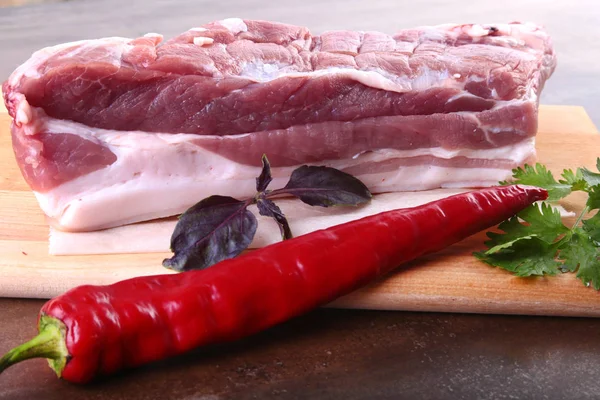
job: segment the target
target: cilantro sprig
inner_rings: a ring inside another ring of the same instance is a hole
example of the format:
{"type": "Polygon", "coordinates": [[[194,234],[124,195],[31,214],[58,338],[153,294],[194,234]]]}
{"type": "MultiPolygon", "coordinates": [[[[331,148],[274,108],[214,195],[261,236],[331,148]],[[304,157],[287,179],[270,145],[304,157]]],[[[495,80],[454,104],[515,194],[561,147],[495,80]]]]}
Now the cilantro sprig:
{"type": "MultiPolygon", "coordinates": [[[[474,253],[477,258],[492,266],[505,269],[520,277],[548,275],[555,275],[559,273],[572,272],[587,286],[600,290],[600,211],[600,167],[600,157],[596,165],[598,172],[591,171],[585,168],[579,168],[575,171],[567,169],[560,175],[562,179],[556,180],[550,171],[542,164],[529,165],[513,170],[513,183],[530,185],[545,188],[549,192],[548,201],[553,202],[561,199],[576,191],[586,192],[588,196],[585,208],[572,226],[568,227],[563,224],[559,211],[546,202],[532,205],[498,226],[501,233],[488,232],[487,250],[474,253]]],[[[509,184],[509,182],[500,182],[500,184],[509,184]]]]}

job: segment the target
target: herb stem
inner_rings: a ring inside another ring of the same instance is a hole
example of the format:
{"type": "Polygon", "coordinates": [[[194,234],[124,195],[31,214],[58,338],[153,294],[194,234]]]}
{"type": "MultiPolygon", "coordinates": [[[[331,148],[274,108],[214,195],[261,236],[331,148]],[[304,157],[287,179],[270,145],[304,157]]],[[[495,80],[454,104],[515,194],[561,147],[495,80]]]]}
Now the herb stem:
{"type": "Polygon", "coordinates": [[[278,189],[272,190],[267,193],[265,197],[270,199],[271,198],[276,198],[282,196],[289,195],[289,191],[288,190],[284,188],[282,188],[278,189]]]}
{"type": "Polygon", "coordinates": [[[578,217],[575,223],[574,224],[572,229],[578,226],[581,221],[583,218],[590,210],[589,206],[586,206],[578,217]]]}

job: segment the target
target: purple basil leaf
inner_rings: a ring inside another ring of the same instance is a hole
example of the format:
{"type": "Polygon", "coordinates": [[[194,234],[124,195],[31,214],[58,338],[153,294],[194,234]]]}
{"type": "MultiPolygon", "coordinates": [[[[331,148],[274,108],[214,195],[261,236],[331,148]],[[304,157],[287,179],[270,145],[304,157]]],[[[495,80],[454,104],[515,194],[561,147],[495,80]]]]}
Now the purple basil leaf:
{"type": "Polygon", "coordinates": [[[179,219],[171,238],[171,249],[174,253],[173,258],[163,260],[163,266],[178,271],[184,271],[194,269],[204,269],[223,260],[237,256],[250,245],[257,228],[257,219],[247,208],[248,203],[224,196],[211,196],[201,201],[182,214],[179,219]]]}
{"type": "Polygon", "coordinates": [[[358,179],[349,174],[343,172],[333,168],[321,166],[305,166],[300,167],[293,171],[289,181],[283,189],[275,190],[269,194],[272,196],[283,194],[290,194],[297,197],[302,201],[312,206],[321,206],[326,207],[338,205],[358,205],[369,201],[372,196],[367,187],[358,179]]]}
{"type": "Polygon", "coordinates": [[[278,225],[283,239],[286,240],[292,238],[293,236],[287,220],[280,208],[272,201],[261,196],[257,201],[257,205],[260,215],[274,218],[278,225]]]}
{"type": "Polygon", "coordinates": [[[272,180],[270,165],[266,155],[263,153],[262,160],[262,169],[261,173],[257,179],[256,177],[256,188],[257,192],[263,192],[268,186],[272,180]]]}

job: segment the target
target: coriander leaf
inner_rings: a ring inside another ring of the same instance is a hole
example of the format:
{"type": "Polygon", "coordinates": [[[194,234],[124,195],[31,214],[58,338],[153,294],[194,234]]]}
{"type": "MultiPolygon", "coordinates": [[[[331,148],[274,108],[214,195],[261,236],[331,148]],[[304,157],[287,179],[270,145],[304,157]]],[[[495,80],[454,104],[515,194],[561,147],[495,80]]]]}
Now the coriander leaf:
{"type": "Polygon", "coordinates": [[[562,174],[563,180],[559,180],[559,183],[564,184],[570,185],[572,191],[585,191],[587,188],[587,182],[583,178],[582,170],[577,168],[576,173],[569,169],[565,169],[562,174]]]}
{"type": "Polygon", "coordinates": [[[257,192],[264,192],[272,180],[270,165],[266,155],[263,153],[262,160],[262,169],[260,175],[256,179],[256,188],[257,192]]]}
{"type": "Polygon", "coordinates": [[[289,194],[297,197],[302,201],[312,206],[319,206],[326,207],[338,205],[358,205],[370,201],[372,195],[364,184],[359,180],[351,175],[330,167],[318,166],[308,166],[304,165],[294,170],[289,181],[284,188],[272,191],[268,195],[269,197],[282,194],[289,194]]]}
{"type": "MultiPolygon", "coordinates": [[[[516,238],[512,240],[498,240],[497,244],[487,250],[484,254],[492,254],[496,253],[501,250],[510,248],[512,246],[518,241],[522,240],[531,239],[537,236],[533,234],[531,235],[521,236],[516,238]]],[[[487,236],[493,239],[493,240],[486,242],[486,245],[490,246],[494,240],[496,240],[495,232],[487,232],[487,236]]],[[[497,236],[501,237],[504,235],[499,235],[497,236]]]]}
{"type": "Polygon", "coordinates": [[[487,236],[491,239],[485,243],[490,248],[485,254],[492,254],[509,247],[519,240],[536,238],[549,244],[553,243],[561,235],[566,233],[570,230],[563,225],[559,211],[552,208],[553,207],[543,201],[539,207],[535,204],[528,207],[515,216],[501,223],[498,228],[505,233],[488,232],[487,236]],[[520,222],[521,218],[527,225],[520,222]]]}
{"type": "MultiPolygon", "coordinates": [[[[533,185],[545,188],[550,192],[550,199],[555,200],[563,197],[573,191],[585,191],[588,197],[585,207],[572,228],[566,228],[562,223],[558,211],[549,210],[547,203],[542,205],[538,213],[533,206],[498,226],[504,233],[488,233],[488,250],[473,254],[478,258],[491,265],[506,269],[519,276],[546,274],[553,274],[559,271],[576,273],[578,278],[587,286],[593,286],[596,290],[600,290],[600,211],[591,217],[584,219],[590,211],[600,210],[600,175],[585,168],[575,170],[565,169],[562,174],[562,178],[557,184],[552,175],[544,166],[538,164],[534,167],[526,166],[512,171],[518,183],[533,185]],[[522,224],[518,217],[524,219],[522,224]]],[[[595,165],[600,172],[600,157],[595,165]]]]}
{"type": "Polygon", "coordinates": [[[588,219],[583,221],[583,225],[582,227],[589,236],[594,241],[600,246],[600,212],[588,219]]]}
{"type": "Polygon", "coordinates": [[[194,269],[203,269],[223,260],[237,256],[250,245],[257,228],[257,219],[247,208],[248,202],[240,201],[230,197],[222,196],[211,196],[201,201],[182,214],[179,219],[171,238],[171,249],[174,253],[173,258],[163,260],[163,266],[178,271],[182,271],[194,269]]]}
{"type": "Polygon", "coordinates": [[[600,185],[600,173],[596,173],[589,170],[585,168],[582,168],[582,176],[583,178],[590,187],[600,185]]]}
{"type": "Polygon", "coordinates": [[[526,239],[518,240],[509,248],[490,254],[486,252],[480,252],[474,253],[475,257],[492,266],[501,268],[512,272],[517,276],[522,277],[548,275],[556,275],[559,271],[560,263],[555,260],[557,249],[557,245],[548,243],[536,237],[526,239]]]}
{"type": "MultiPolygon", "coordinates": [[[[535,186],[543,188],[548,191],[548,201],[555,201],[567,196],[567,195],[571,193],[571,185],[557,182],[550,171],[543,165],[538,163],[535,167],[526,164],[524,168],[520,168],[513,169],[513,178],[516,180],[512,183],[535,186]]],[[[507,182],[501,182],[501,184],[507,184],[507,182]]]]}
{"type": "Polygon", "coordinates": [[[577,272],[577,277],[587,286],[592,285],[596,290],[600,290],[600,253],[598,248],[585,231],[580,228],[576,227],[569,241],[562,244],[559,258],[564,261],[564,265],[570,272],[577,272]]]}
{"type": "Polygon", "coordinates": [[[274,218],[278,225],[282,235],[282,238],[285,240],[289,239],[293,237],[289,224],[285,216],[280,208],[272,201],[261,196],[257,201],[257,205],[260,215],[266,216],[274,218]]]}
{"type": "Polygon", "coordinates": [[[484,243],[488,246],[490,246],[494,243],[498,243],[493,246],[486,251],[485,254],[493,254],[499,252],[500,250],[507,249],[511,247],[520,240],[530,239],[538,236],[533,234],[532,235],[520,236],[515,238],[511,240],[502,240],[504,235],[500,235],[496,233],[492,232],[488,232],[487,235],[491,240],[484,243]]]}
{"type": "Polygon", "coordinates": [[[586,205],[590,211],[596,209],[600,209],[600,185],[596,185],[589,188],[588,193],[588,199],[586,203],[586,205]]]}

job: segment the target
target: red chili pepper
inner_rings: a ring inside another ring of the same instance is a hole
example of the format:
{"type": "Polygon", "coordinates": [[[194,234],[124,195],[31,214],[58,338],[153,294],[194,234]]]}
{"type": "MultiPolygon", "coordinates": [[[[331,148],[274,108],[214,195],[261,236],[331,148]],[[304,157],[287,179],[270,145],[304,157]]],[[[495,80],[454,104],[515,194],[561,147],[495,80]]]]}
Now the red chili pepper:
{"type": "Polygon", "coordinates": [[[39,319],[39,336],[12,350],[0,360],[0,372],[14,363],[33,357],[45,357],[59,376],[71,382],[85,383],[97,376],[106,375],[185,352],[201,345],[234,340],[260,331],[329,302],[370,282],[400,265],[421,255],[439,250],[482,230],[491,227],[512,216],[533,202],[544,199],[548,196],[544,189],[517,185],[486,189],[458,195],[413,208],[386,212],[281,242],[218,264],[208,269],[177,274],[133,278],[107,286],[79,286],[51,300],[42,307],[39,319]]]}

